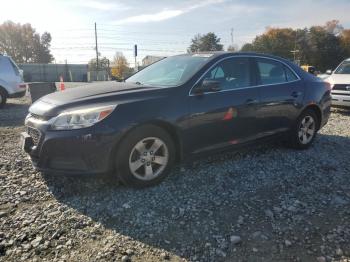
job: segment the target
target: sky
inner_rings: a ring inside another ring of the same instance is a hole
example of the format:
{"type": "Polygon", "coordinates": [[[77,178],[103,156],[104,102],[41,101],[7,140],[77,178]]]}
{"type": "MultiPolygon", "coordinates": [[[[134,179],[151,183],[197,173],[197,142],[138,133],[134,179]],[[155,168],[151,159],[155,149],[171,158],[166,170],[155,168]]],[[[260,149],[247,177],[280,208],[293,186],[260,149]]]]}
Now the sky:
{"type": "Polygon", "coordinates": [[[87,63],[90,59],[95,57],[95,46],[94,23],[97,23],[97,32],[98,46],[100,54],[112,60],[115,52],[122,52],[127,58],[132,67],[134,63],[133,50],[134,44],[138,45],[137,63],[141,63],[142,59],[147,55],[168,56],[186,52],[194,35],[213,32],[221,38],[221,42],[226,48],[232,43],[231,30],[233,28],[233,44],[238,47],[253,40],[255,36],[263,33],[267,27],[279,27],[302,28],[314,25],[323,25],[326,21],[337,19],[345,28],[350,28],[350,0],[295,0],[291,1],[271,0],[172,0],[81,0],[0,0],[1,12],[0,23],[9,20],[18,23],[30,23],[39,33],[50,32],[52,36],[51,51],[55,58],[55,63],[87,63]]]}

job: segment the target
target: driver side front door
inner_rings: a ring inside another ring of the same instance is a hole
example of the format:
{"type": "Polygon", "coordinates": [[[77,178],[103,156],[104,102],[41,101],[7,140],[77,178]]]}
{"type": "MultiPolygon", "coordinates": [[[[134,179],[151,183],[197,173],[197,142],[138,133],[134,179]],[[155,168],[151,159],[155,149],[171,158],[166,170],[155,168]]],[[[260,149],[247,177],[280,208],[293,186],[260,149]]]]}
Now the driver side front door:
{"type": "Polygon", "coordinates": [[[217,149],[232,145],[246,142],[254,138],[257,131],[256,124],[256,110],[259,103],[259,91],[257,87],[254,87],[254,79],[251,74],[251,60],[247,57],[233,57],[225,59],[210,69],[193,89],[189,97],[191,118],[190,123],[190,132],[192,138],[190,148],[192,148],[194,153],[204,152],[208,150],[217,149]],[[220,82],[220,90],[214,92],[200,93],[196,93],[194,89],[199,87],[204,79],[218,81],[220,82]]]}

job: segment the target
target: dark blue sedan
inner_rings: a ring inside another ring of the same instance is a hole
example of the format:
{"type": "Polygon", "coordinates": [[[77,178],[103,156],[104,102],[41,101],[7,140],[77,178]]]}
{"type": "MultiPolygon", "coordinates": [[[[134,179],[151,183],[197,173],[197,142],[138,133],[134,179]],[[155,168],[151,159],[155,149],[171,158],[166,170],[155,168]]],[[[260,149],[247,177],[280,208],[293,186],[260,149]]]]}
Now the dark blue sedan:
{"type": "Polygon", "coordinates": [[[111,173],[127,185],[141,187],[153,185],[163,180],[175,162],[190,159],[195,155],[232,148],[256,142],[261,139],[276,137],[284,140],[295,149],[306,149],[312,144],[319,129],[326,124],[329,117],[331,104],[330,85],[307,73],[291,62],[274,56],[251,53],[209,53],[189,54],[170,57],[153,64],[132,76],[123,83],[107,82],[85,86],[48,95],[33,104],[25,121],[27,131],[21,134],[22,147],[30,156],[34,165],[38,170],[50,173],[71,175],[111,173]]]}

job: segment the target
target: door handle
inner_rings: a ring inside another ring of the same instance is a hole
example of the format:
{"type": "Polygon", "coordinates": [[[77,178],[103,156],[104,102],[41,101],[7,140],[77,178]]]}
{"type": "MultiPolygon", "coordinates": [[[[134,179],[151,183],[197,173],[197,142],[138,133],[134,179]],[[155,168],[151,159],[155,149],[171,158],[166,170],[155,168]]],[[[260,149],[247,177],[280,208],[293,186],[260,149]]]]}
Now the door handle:
{"type": "Polygon", "coordinates": [[[292,92],[291,96],[295,98],[296,98],[302,95],[302,92],[295,91],[293,92],[292,92]]]}
{"type": "Polygon", "coordinates": [[[253,105],[258,103],[258,100],[254,99],[247,99],[245,103],[247,105],[253,105]]]}

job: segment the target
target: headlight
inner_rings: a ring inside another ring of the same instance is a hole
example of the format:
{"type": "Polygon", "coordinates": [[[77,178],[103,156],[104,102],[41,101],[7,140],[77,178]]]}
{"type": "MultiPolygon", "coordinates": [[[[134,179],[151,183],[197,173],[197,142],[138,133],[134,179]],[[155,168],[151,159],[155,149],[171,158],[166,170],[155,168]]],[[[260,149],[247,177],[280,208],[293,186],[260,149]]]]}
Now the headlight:
{"type": "Polygon", "coordinates": [[[51,128],[55,130],[67,130],[84,128],[89,127],[104,119],[113,112],[116,106],[114,105],[112,106],[105,106],[97,107],[82,109],[69,110],[63,112],[53,119],[53,124],[52,122],[51,128]]]}
{"type": "Polygon", "coordinates": [[[329,84],[330,89],[333,89],[334,85],[335,84],[330,81],[325,80],[324,83],[325,81],[328,85],[329,84]]]}

